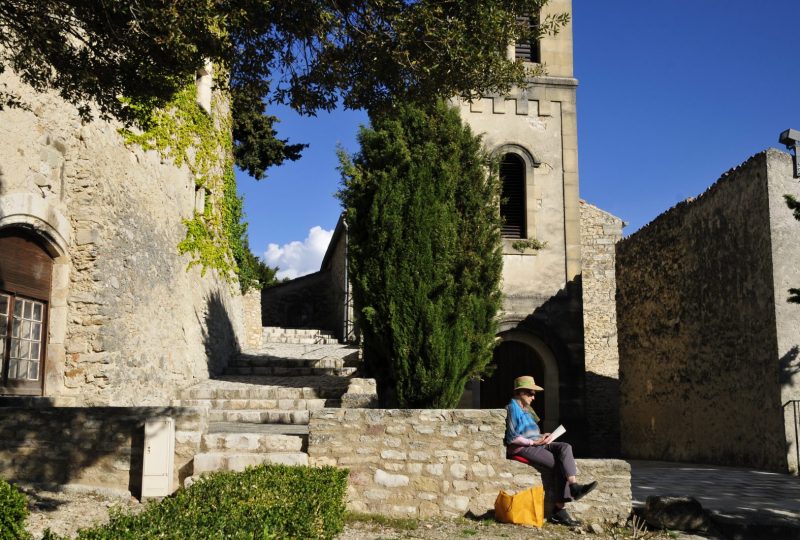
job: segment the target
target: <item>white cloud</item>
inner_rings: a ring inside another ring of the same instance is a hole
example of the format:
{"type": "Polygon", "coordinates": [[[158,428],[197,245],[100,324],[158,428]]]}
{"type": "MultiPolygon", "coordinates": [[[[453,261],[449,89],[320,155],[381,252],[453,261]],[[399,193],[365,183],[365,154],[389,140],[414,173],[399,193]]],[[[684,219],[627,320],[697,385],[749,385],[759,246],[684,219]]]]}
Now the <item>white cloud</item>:
{"type": "Polygon", "coordinates": [[[265,262],[269,265],[278,267],[277,278],[282,279],[286,277],[293,279],[319,270],[320,265],[332,237],[333,230],[328,231],[318,226],[314,226],[309,231],[307,238],[302,241],[293,241],[282,246],[270,242],[264,255],[265,262]]]}

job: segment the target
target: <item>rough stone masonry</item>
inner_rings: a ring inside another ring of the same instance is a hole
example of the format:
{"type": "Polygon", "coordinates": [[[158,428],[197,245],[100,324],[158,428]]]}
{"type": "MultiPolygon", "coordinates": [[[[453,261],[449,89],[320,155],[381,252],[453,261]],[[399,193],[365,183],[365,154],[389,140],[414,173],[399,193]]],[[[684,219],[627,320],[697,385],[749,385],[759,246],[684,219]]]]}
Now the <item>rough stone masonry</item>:
{"type": "MultiPolygon", "coordinates": [[[[500,490],[515,492],[537,485],[545,485],[547,507],[551,507],[552,478],[524,464],[506,459],[502,439],[505,428],[505,410],[324,409],[312,412],[309,427],[309,463],[313,466],[329,465],[351,469],[346,501],[350,510],[402,517],[462,516],[469,512],[480,516],[494,508],[494,501],[500,490]]],[[[588,523],[620,523],[626,520],[631,510],[630,466],[619,460],[578,459],[580,481],[600,480],[600,487],[579,502],[570,504],[570,511],[588,523]]]]}

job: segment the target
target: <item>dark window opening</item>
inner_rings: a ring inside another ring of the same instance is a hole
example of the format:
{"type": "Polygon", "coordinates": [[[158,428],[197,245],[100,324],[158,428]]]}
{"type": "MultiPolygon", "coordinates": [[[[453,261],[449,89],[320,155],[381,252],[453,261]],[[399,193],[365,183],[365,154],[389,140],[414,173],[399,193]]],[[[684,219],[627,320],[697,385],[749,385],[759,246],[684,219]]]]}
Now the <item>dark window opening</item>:
{"type": "Polygon", "coordinates": [[[502,159],[500,165],[501,192],[500,213],[502,221],[502,227],[501,231],[504,238],[525,238],[525,163],[520,157],[513,154],[506,154],[502,159]]]}
{"type": "MultiPolygon", "coordinates": [[[[515,58],[526,62],[541,63],[540,47],[540,43],[538,39],[532,41],[524,38],[515,43],[515,58]]],[[[535,33],[539,24],[538,16],[525,16],[516,18],[518,23],[525,26],[529,31],[531,36],[535,33]]]]}

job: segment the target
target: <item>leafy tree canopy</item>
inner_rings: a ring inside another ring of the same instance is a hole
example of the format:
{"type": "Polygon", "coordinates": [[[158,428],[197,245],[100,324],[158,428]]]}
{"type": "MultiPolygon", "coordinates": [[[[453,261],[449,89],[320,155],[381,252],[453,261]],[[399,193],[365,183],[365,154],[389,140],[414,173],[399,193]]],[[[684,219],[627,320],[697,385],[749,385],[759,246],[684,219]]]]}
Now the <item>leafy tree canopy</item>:
{"type": "MultiPolygon", "coordinates": [[[[137,118],[131,103],[162,105],[208,60],[227,72],[232,98],[236,163],[253,176],[262,177],[266,168],[288,159],[297,159],[303,146],[278,139],[273,126],[277,118],[265,114],[265,103],[286,103],[304,115],[334,108],[341,98],[345,107],[376,110],[396,99],[430,102],[436,97],[460,95],[471,97],[506,90],[526,77],[524,65],[505,59],[506,43],[532,37],[526,24],[517,24],[517,16],[536,12],[547,0],[72,0],[0,0],[0,71],[10,67],[26,82],[39,90],[54,89],[77,106],[85,119],[91,116],[90,102],[96,104],[102,117],[113,116],[130,123],[137,118]]],[[[565,13],[542,20],[534,33],[553,33],[566,21],[565,13]]],[[[0,104],[24,106],[21,98],[0,85],[0,104]]]]}

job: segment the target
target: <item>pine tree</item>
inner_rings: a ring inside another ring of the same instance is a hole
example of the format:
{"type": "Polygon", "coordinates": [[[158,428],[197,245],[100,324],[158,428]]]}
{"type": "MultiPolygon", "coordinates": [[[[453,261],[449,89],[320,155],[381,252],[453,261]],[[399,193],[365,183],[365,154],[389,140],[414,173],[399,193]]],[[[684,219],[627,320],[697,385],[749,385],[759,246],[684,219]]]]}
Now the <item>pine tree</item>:
{"type": "Polygon", "coordinates": [[[371,118],[372,128],[363,128],[359,134],[360,150],[352,159],[340,151],[343,187],[339,194],[345,208],[349,231],[349,261],[355,304],[360,316],[366,367],[377,380],[382,403],[414,408],[449,408],[457,405],[467,381],[480,375],[492,358],[496,331],[496,314],[500,305],[501,256],[498,178],[477,137],[461,121],[457,111],[441,101],[425,110],[409,105],[398,106],[388,114],[371,118]]]}

